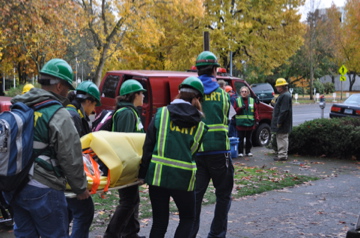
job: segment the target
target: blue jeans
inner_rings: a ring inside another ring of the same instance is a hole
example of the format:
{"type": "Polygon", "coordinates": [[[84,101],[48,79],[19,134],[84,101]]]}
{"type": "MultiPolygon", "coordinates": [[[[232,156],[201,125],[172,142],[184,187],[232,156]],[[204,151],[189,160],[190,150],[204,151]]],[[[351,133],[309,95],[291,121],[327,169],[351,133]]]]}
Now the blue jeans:
{"type": "Polygon", "coordinates": [[[236,123],[235,119],[231,119],[229,124],[228,135],[230,137],[238,137],[238,133],[236,127],[236,123]]]}
{"type": "Polygon", "coordinates": [[[152,207],[153,219],[153,223],[150,234],[150,238],[164,238],[167,230],[169,219],[169,209],[170,197],[172,197],[178,209],[179,213],[179,218],[180,220],[175,233],[174,238],[184,238],[189,237],[192,230],[195,218],[195,195],[194,191],[184,191],[164,188],[156,186],[149,186],[149,193],[152,207]]]}
{"type": "Polygon", "coordinates": [[[79,200],[76,198],[67,198],[69,218],[69,224],[73,219],[73,225],[71,234],[70,238],[88,238],[89,236],[89,231],[94,215],[94,205],[91,196],[87,199],[83,200],[79,200]]]}
{"type": "MultiPolygon", "coordinates": [[[[14,219],[15,223],[14,228],[14,233],[17,238],[34,238],[38,237],[45,238],[68,238],[68,220],[67,203],[65,197],[64,192],[50,188],[39,188],[27,184],[11,203],[14,213],[14,219]]],[[[5,199],[7,200],[12,196],[8,193],[4,193],[5,199]]]]}
{"type": "Polygon", "coordinates": [[[211,178],[215,188],[216,200],[215,210],[214,215],[208,236],[209,238],[218,237],[226,237],[227,228],[228,214],[231,204],[231,194],[234,182],[234,168],[229,153],[225,154],[221,154],[205,155],[197,156],[196,161],[197,165],[196,184],[195,194],[196,198],[196,215],[194,227],[190,237],[195,238],[199,229],[201,208],[203,198],[211,178]]]}

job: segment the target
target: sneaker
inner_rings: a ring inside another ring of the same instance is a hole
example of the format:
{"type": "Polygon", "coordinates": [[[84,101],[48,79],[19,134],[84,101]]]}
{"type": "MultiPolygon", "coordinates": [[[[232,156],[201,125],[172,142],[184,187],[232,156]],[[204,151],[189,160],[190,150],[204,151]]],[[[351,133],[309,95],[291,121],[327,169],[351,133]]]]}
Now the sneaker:
{"type": "Polygon", "coordinates": [[[246,156],[251,157],[254,155],[250,152],[251,153],[247,153],[246,156]]]}
{"type": "Polygon", "coordinates": [[[239,152],[238,157],[243,157],[243,155],[244,154],[240,153],[239,152]]]}
{"type": "Polygon", "coordinates": [[[287,158],[280,158],[276,157],[275,156],[274,161],[287,161],[287,158]]]}

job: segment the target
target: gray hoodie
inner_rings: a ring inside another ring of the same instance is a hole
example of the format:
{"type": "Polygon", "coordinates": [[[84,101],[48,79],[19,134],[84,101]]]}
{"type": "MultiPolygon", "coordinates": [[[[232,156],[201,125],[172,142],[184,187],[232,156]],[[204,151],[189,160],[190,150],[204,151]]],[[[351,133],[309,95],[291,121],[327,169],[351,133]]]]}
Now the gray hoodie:
{"type": "MultiPolygon", "coordinates": [[[[82,159],[82,150],[79,136],[69,113],[65,108],[60,108],[54,115],[50,121],[48,130],[50,139],[49,144],[53,146],[56,154],[56,158],[63,172],[64,177],[58,177],[53,173],[44,169],[35,163],[33,179],[51,188],[58,190],[65,190],[66,181],[68,182],[74,193],[79,194],[83,193],[87,188],[87,182],[82,159]]],[[[13,103],[18,102],[22,102],[29,106],[31,106],[37,103],[50,99],[56,100],[60,102],[65,106],[68,102],[66,98],[51,92],[42,89],[34,88],[26,93],[15,97],[10,101],[13,103]]]]}

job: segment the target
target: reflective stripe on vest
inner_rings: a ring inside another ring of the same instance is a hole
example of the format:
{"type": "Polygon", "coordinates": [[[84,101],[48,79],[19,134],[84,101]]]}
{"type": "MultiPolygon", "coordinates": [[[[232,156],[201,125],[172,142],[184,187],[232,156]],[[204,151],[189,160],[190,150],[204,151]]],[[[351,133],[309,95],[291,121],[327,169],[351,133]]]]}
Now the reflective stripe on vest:
{"type": "MultiPolygon", "coordinates": [[[[168,108],[164,107],[161,112],[160,122],[159,129],[158,138],[157,143],[158,141],[157,147],[158,155],[152,155],[151,162],[155,164],[155,168],[154,175],[152,182],[152,184],[156,186],[160,186],[163,166],[166,166],[178,169],[192,171],[192,176],[191,176],[187,190],[189,191],[193,191],[195,186],[196,174],[197,167],[195,162],[187,162],[169,158],[165,157],[165,148],[169,122],[169,113],[168,108]]],[[[205,122],[200,122],[194,135],[194,141],[191,147],[191,154],[195,154],[199,147],[201,138],[203,137],[205,126],[205,122]]]]}
{"type": "Polygon", "coordinates": [[[224,118],[223,124],[227,125],[228,123],[228,117],[227,117],[230,106],[227,100],[226,100],[228,96],[228,94],[224,91],[226,90],[221,90],[222,92],[222,98],[224,99],[223,102],[223,115],[227,115],[224,118]]]}
{"type": "Polygon", "coordinates": [[[195,186],[196,172],[197,168],[195,162],[190,163],[186,162],[158,156],[154,155],[153,154],[151,161],[151,162],[156,164],[154,175],[152,183],[155,186],[160,186],[161,182],[161,178],[163,166],[167,166],[179,169],[192,171],[192,175],[189,183],[187,191],[193,191],[195,186]]]}
{"type": "Polygon", "coordinates": [[[191,153],[194,154],[198,149],[200,145],[200,141],[203,136],[203,133],[205,128],[205,124],[204,122],[200,122],[198,126],[198,128],[194,136],[194,142],[192,146],[191,147],[191,153]]]}
{"type": "MultiPolygon", "coordinates": [[[[253,126],[255,121],[254,112],[254,99],[250,97],[248,100],[249,100],[248,106],[248,110],[243,110],[243,114],[235,116],[237,126],[253,126]]],[[[236,101],[239,107],[241,107],[243,106],[241,97],[238,97],[236,101]]]]}
{"type": "MultiPolygon", "coordinates": [[[[113,118],[115,118],[115,114],[124,110],[129,109],[134,113],[137,121],[136,124],[136,132],[143,132],[142,127],[143,129],[143,126],[140,118],[138,114],[133,108],[129,107],[123,107],[119,109],[114,113],[113,118]]],[[[112,131],[114,131],[114,121],[112,124],[112,131]]]]}

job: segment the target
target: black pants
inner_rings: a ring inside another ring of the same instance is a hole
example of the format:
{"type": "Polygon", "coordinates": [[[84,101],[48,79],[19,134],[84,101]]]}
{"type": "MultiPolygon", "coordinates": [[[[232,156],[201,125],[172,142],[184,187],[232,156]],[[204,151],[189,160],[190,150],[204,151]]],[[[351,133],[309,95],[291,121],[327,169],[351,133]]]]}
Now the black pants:
{"type": "Polygon", "coordinates": [[[244,138],[246,139],[245,148],[245,154],[247,154],[251,152],[252,144],[252,130],[250,131],[242,131],[238,130],[239,142],[238,149],[238,153],[244,153],[244,138]]]}
{"type": "MultiPolygon", "coordinates": [[[[222,154],[202,155],[196,157],[197,168],[195,196],[196,196],[196,217],[194,227],[190,237],[195,238],[199,229],[200,223],[200,219],[201,207],[204,195],[208,187],[210,181],[211,179],[215,189],[216,199],[216,203],[213,218],[208,236],[208,238],[213,238],[217,237],[225,238],[226,236],[228,219],[228,214],[231,204],[231,196],[234,180],[234,168],[229,154],[220,153],[222,154]]],[[[206,218],[210,220],[210,215],[206,218]]]]}
{"type": "Polygon", "coordinates": [[[120,198],[120,203],[117,207],[114,214],[111,219],[105,232],[104,238],[111,238],[130,237],[134,237],[138,233],[140,229],[140,225],[138,219],[138,212],[140,199],[139,196],[139,190],[137,185],[132,186],[118,190],[120,198]]]}
{"type": "Polygon", "coordinates": [[[153,223],[150,234],[150,238],[164,238],[167,230],[169,219],[169,207],[170,197],[172,197],[177,207],[179,212],[179,216],[180,220],[174,236],[176,238],[185,238],[189,237],[193,227],[195,218],[195,191],[184,191],[164,188],[156,186],[149,186],[149,193],[151,201],[153,216],[153,223]]]}

